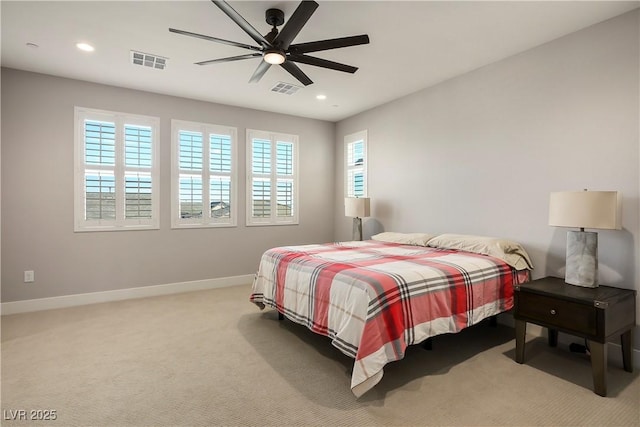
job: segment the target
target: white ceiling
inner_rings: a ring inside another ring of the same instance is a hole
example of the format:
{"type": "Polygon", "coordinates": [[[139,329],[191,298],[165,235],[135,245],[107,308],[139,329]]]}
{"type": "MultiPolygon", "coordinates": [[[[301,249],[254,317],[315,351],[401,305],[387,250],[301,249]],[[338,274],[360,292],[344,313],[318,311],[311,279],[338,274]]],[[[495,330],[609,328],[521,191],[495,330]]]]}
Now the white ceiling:
{"type": "MultiPolygon", "coordinates": [[[[193,65],[197,61],[249,53],[243,49],[170,33],[170,27],[249,44],[256,43],[209,1],[51,1],[39,2],[2,0],[1,6],[1,60],[2,66],[165,94],[325,120],[336,121],[610,18],[640,6],[638,1],[623,2],[607,1],[491,2],[477,1],[409,2],[387,1],[319,1],[320,6],[293,42],[297,43],[362,34],[369,34],[371,44],[316,53],[312,55],[360,67],[354,75],[300,64],[300,68],[315,82],[292,95],[277,94],[269,90],[279,81],[299,83],[279,66],[273,66],[258,84],[247,83],[260,58],[203,66],[193,65]],[[130,61],[130,49],[170,58],[164,71],[132,65],[130,61]],[[80,52],[74,45],[80,41],[88,42],[97,48],[93,53],[80,52]],[[326,101],[316,100],[318,94],[327,95],[326,101]],[[28,47],[26,43],[36,43],[38,48],[28,47]]],[[[231,1],[231,5],[252,25],[264,35],[271,29],[264,19],[265,10],[272,7],[283,9],[286,21],[299,2],[266,0],[257,2],[231,1]]]]}

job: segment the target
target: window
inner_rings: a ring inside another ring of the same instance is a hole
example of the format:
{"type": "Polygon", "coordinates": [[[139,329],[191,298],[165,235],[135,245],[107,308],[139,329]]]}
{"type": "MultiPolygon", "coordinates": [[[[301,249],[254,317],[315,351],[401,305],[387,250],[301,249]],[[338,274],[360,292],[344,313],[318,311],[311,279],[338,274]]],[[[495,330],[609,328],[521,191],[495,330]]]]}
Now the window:
{"type": "Polygon", "coordinates": [[[298,153],[298,137],[294,135],[279,134],[270,132],[254,130],[247,130],[247,168],[248,172],[247,187],[247,225],[273,225],[298,224],[298,153]]]}
{"type": "Polygon", "coordinates": [[[101,231],[155,229],[159,229],[159,209],[158,138],[159,118],[75,107],[75,189],[74,196],[75,210],[74,231],[101,231]]]}
{"type": "Polygon", "coordinates": [[[345,193],[346,197],[367,197],[367,131],[362,131],[345,136],[345,193]]]}
{"type": "Polygon", "coordinates": [[[172,120],[172,228],[190,228],[235,226],[237,217],[236,188],[236,128],[209,124],[172,120]]]}

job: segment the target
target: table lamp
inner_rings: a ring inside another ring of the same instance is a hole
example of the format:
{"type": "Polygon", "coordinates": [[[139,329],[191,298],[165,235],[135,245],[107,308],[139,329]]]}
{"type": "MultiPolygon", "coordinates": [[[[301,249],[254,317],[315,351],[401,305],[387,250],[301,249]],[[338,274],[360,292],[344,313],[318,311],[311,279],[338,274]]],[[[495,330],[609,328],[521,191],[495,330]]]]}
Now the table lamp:
{"type": "Polygon", "coordinates": [[[353,234],[356,240],[362,240],[362,218],[370,215],[370,198],[353,198],[347,197],[345,200],[345,216],[349,217],[353,217],[353,234]]]}
{"type": "Polygon", "coordinates": [[[580,231],[571,230],[567,232],[566,267],[565,282],[573,285],[591,288],[598,288],[597,232],[583,231],[587,228],[594,229],[621,229],[621,193],[616,191],[583,191],[552,192],[550,195],[549,210],[549,226],[579,228],[580,231]]]}

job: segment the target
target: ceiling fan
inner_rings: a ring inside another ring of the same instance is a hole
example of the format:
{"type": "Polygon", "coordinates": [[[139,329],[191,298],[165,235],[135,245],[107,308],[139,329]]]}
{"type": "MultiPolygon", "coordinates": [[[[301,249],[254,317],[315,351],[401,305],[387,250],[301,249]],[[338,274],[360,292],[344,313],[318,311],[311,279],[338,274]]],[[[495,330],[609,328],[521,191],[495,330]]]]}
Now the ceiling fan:
{"type": "Polygon", "coordinates": [[[361,35],[294,44],[292,42],[310,18],[319,5],[314,1],[302,1],[284,26],[281,31],[276,28],[284,23],[284,14],[282,10],[271,8],[265,12],[266,22],[273,27],[267,35],[262,35],[225,1],[211,0],[220,9],[249,35],[260,46],[255,46],[176,29],[168,28],[171,32],[238,47],[252,51],[247,54],[198,62],[197,65],[204,65],[263,57],[249,81],[253,83],[258,82],[264,75],[271,65],[279,65],[304,85],[309,85],[314,82],[294,63],[301,63],[344,72],[354,73],[359,68],[307,55],[306,53],[315,52],[370,43],[368,35],[361,35]]]}

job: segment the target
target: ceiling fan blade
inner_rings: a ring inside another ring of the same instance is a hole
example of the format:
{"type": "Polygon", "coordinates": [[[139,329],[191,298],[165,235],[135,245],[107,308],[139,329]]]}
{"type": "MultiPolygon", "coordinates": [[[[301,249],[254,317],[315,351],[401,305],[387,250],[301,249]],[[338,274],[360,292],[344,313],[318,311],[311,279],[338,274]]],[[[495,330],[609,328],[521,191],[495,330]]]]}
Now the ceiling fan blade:
{"type": "Polygon", "coordinates": [[[230,18],[248,34],[249,36],[263,47],[272,47],[271,43],[268,42],[266,38],[262,35],[250,24],[236,11],[225,1],[215,0],[211,1],[217,6],[230,18]]]}
{"type": "Polygon", "coordinates": [[[260,63],[254,72],[252,76],[249,81],[251,83],[257,83],[264,75],[271,65],[265,61],[260,61],[260,63]]]}
{"type": "Polygon", "coordinates": [[[344,64],[319,58],[306,55],[290,55],[286,58],[290,61],[316,66],[349,73],[355,73],[359,68],[344,64]]]}
{"type": "Polygon", "coordinates": [[[356,36],[352,36],[318,41],[289,45],[289,52],[296,54],[321,51],[352,46],[360,45],[369,43],[369,39],[368,35],[360,35],[356,36]]]}
{"type": "Polygon", "coordinates": [[[314,1],[302,1],[282,29],[274,41],[274,45],[276,45],[281,49],[286,50],[297,35],[318,7],[318,3],[314,1]]]}
{"type": "Polygon", "coordinates": [[[169,28],[169,31],[178,34],[199,38],[206,40],[229,45],[242,48],[259,51],[262,49],[259,47],[236,42],[222,39],[210,36],[200,34],[171,28],[169,28]]]}
{"type": "Polygon", "coordinates": [[[262,56],[262,54],[260,53],[252,53],[250,54],[242,55],[238,56],[228,57],[197,62],[194,64],[199,65],[207,65],[215,63],[230,62],[240,60],[249,59],[262,56]]]}
{"type": "Polygon", "coordinates": [[[299,67],[292,62],[286,61],[280,65],[294,77],[304,85],[306,86],[314,83],[299,67]]]}

